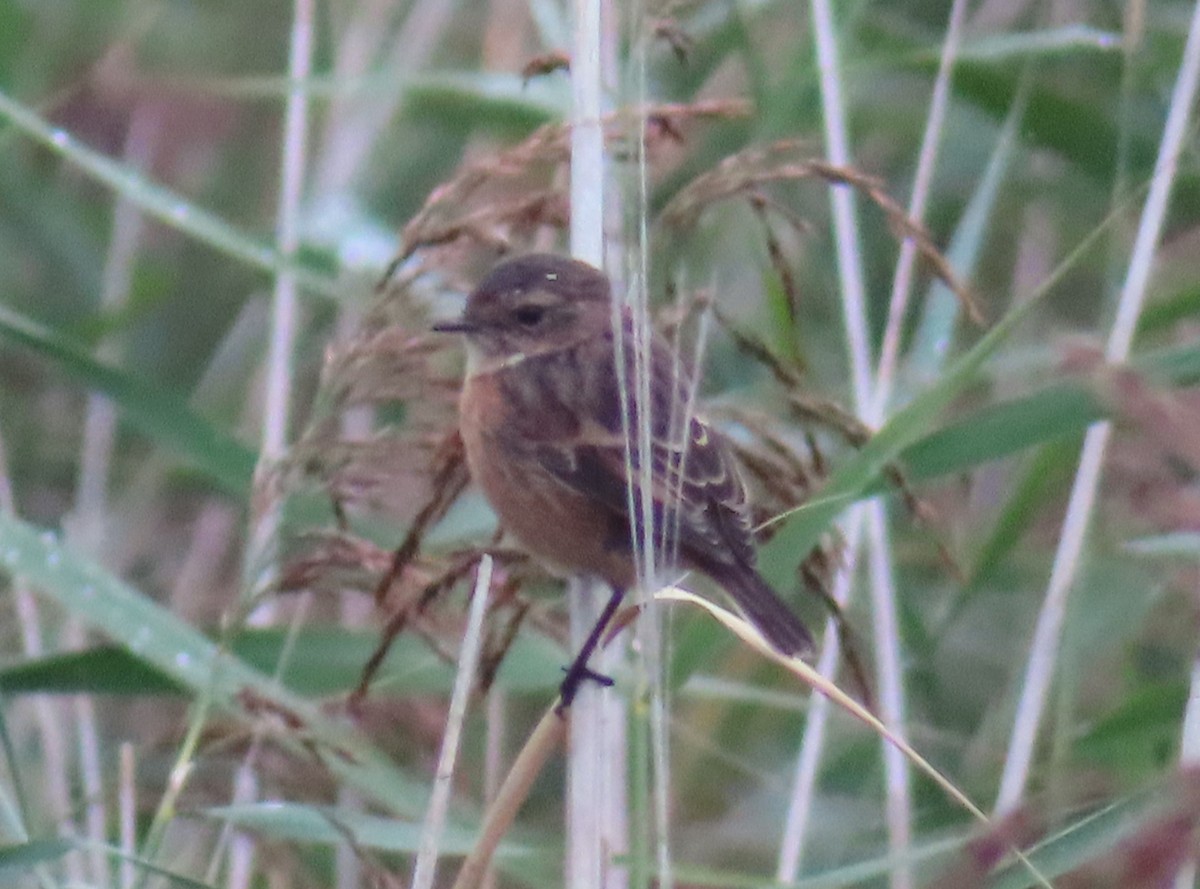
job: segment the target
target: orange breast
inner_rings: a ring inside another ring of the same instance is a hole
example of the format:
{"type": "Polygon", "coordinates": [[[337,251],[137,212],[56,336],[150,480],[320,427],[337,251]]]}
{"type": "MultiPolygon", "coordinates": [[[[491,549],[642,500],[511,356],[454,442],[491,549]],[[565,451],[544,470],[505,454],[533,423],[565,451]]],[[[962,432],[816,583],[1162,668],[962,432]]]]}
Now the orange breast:
{"type": "Polygon", "coordinates": [[[629,588],[635,576],[633,562],[624,543],[626,534],[613,534],[613,518],[605,507],[598,507],[544,469],[528,447],[522,447],[516,424],[494,373],[470,376],[464,385],[460,407],[462,436],[471,473],[497,514],[504,529],[551,570],[561,575],[580,573],[594,575],[613,585],[629,588]]]}

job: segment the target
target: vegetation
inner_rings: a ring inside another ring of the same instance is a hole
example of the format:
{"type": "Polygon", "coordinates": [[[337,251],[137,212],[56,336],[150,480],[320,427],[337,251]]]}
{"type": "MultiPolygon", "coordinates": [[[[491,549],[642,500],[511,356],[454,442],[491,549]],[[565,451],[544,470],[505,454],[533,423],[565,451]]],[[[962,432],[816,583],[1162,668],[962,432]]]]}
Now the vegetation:
{"type": "MultiPolygon", "coordinates": [[[[844,621],[829,621],[821,663],[953,784],[949,791],[868,727],[691,603],[667,603],[661,664],[646,615],[627,614],[640,645],[615,666],[619,761],[593,778],[628,795],[600,824],[625,823],[629,845],[612,860],[638,886],[1026,886],[1191,886],[1200,817],[1195,662],[1200,546],[1200,281],[1194,252],[1200,215],[1194,110],[1200,54],[1200,4],[847,3],[710,2],[605,6],[607,166],[582,169],[606,195],[610,272],[703,369],[700,406],[737,441],[762,524],[761,568],[813,627],[825,629],[829,599],[844,603],[844,621]],[[993,816],[983,825],[953,791],[993,816]]],[[[460,345],[428,331],[503,251],[568,248],[572,108],[572,4],[269,0],[237,5],[159,0],[0,1],[0,884],[26,886],[405,886],[433,879],[429,843],[436,838],[438,885],[451,886],[518,751],[540,751],[514,824],[497,829],[493,886],[588,885],[564,818],[568,768],[552,703],[570,648],[562,586],[496,536],[495,519],[468,482],[454,435],[460,345]],[[453,779],[435,782],[453,700],[466,707],[453,779]],[[450,804],[439,836],[429,827],[447,790],[450,804]]]]}

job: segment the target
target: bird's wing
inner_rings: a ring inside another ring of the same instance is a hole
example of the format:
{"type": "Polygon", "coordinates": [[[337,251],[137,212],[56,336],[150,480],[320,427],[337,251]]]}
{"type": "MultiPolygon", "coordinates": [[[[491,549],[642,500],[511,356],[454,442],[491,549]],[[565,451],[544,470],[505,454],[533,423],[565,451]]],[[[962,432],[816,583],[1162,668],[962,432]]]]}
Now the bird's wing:
{"type": "MultiPolygon", "coordinates": [[[[683,423],[679,417],[686,403],[686,388],[674,373],[673,360],[666,344],[655,339],[651,353],[651,439],[649,459],[652,528],[655,540],[676,541],[682,557],[699,565],[730,563],[754,565],[754,553],[745,489],[725,437],[695,416],[683,423]]],[[[534,453],[545,470],[560,482],[608,508],[614,516],[634,528],[641,523],[641,462],[636,448],[636,407],[630,429],[635,441],[628,456],[619,408],[621,401],[615,372],[600,364],[587,387],[594,401],[588,413],[601,421],[582,425],[574,436],[539,442],[534,453]],[[634,502],[635,522],[628,522],[629,503],[634,502]],[[625,480],[633,475],[632,498],[625,480]]]]}

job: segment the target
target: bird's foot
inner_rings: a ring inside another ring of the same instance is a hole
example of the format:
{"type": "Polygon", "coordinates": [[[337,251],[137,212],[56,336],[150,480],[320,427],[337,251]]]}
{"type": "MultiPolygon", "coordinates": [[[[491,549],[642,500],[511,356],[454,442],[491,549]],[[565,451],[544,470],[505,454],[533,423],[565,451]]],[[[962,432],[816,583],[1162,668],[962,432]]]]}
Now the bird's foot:
{"type": "Polygon", "coordinates": [[[590,669],[585,662],[578,660],[569,667],[562,668],[566,675],[560,686],[560,700],[555,712],[561,715],[572,703],[583,682],[592,681],[603,687],[610,687],[614,685],[613,678],[590,669]]]}

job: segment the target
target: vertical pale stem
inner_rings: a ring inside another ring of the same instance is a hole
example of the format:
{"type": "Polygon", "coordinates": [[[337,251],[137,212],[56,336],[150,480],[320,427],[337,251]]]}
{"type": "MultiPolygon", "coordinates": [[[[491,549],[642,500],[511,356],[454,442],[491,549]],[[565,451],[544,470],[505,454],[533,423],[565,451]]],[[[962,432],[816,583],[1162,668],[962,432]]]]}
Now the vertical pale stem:
{"type": "MultiPolygon", "coordinates": [[[[612,709],[620,713],[621,705],[613,691],[584,683],[571,708],[568,777],[568,844],[567,885],[573,889],[598,889],[618,886],[624,869],[611,866],[611,857],[623,851],[626,845],[619,813],[623,802],[624,776],[614,771],[625,762],[614,746],[612,709]]],[[[605,184],[607,180],[603,137],[602,6],[599,0],[574,0],[574,40],[571,56],[572,97],[570,195],[571,214],[570,251],[577,258],[600,268],[604,263],[605,184]]],[[[588,581],[572,582],[570,594],[571,636],[576,649],[598,617],[604,596],[597,596],[588,581]]],[[[599,651],[596,658],[601,670],[608,669],[615,655],[599,651]]]]}
{"type": "MultiPolygon", "coordinates": [[[[845,189],[833,190],[834,222],[855,401],[859,413],[870,426],[882,424],[893,384],[901,330],[911,284],[914,247],[908,240],[901,247],[879,367],[871,384],[869,341],[853,199],[845,189]]],[[[882,716],[887,724],[903,737],[905,710],[892,563],[886,512],[877,500],[854,511],[848,520],[846,537],[851,554],[857,546],[864,518],[869,541],[869,561],[882,716]]],[[[811,714],[801,753],[778,866],[779,879],[793,879],[798,872],[827,720],[827,702],[817,701],[811,714]]],[[[822,92],[827,151],[833,163],[848,164],[850,159],[841,94],[837,45],[830,6],[818,0],[812,8],[822,92]]],[[[950,71],[960,37],[966,2],[956,0],[951,16],[919,158],[910,211],[917,219],[923,214],[949,94],[950,71]]],[[[911,844],[911,803],[907,763],[896,748],[886,743],[883,748],[887,789],[887,815],[890,851],[899,860],[904,860],[911,844]]],[[[836,580],[834,594],[839,603],[848,598],[855,559],[852,555],[836,580]]],[[[828,627],[819,667],[828,674],[836,668],[838,648],[828,627]]],[[[892,886],[912,886],[911,869],[900,865],[893,871],[892,886]]]]}
{"type": "MultiPolygon", "coordinates": [[[[81,453],[79,479],[73,509],[72,543],[90,554],[100,553],[108,509],[107,492],[116,426],[116,412],[106,397],[92,393],[88,398],[84,422],[83,448],[81,453]]],[[[125,197],[118,197],[115,203],[111,238],[102,275],[101,304],[105,312],[116,313],[127,302],[143,226],[143,217],[140,209],[125,197]]],[[[152,163],[162,122],[162,108],[155,104],[143,101],[133,109],[122,155],[131,167],[148,171],[152,163]]],[[[101,357],[114,358],[117,350],[114,342],[101,343],[100,350],[101,357]]]]}
{"type": "Polygon", "coordinates": [[[604,262],[604,219],[603,204],[605,173],[602,119],[603,104],[601,70],[601,0],[574,0],[574,43],[571,60],[572,106],[571,129],[570,219],[570,252],[574,257],[600,268],[604,262]]]}
{"type": "Polygon", "coordinates": [[[459,5],[453,0],[427,0],[407,5],[408,13],[398,33],[388,25],[398,5],[394,0],[365,0],[355,11],[353,20],[344,33],[336,55],[334,77],[340,81],[352,81],[372,73],[387,73],[374,89],[334,95],[321,139],[313,177],[315,197],[326,199],[350,189],[381,139],[381,133],[392,123],[405,96],[412,74],[426,64],[440,45],[440,40],[459,5]],[[381,60],[377,58],[380,48],[387,48],[387,57],[381,60]]]}
{"type": "MultiPolygon", "coordinates": [[[[77,831],[70,815],[72,804],[70,782],[70,759],[67,752],[68,746],[59,710],[50,696],[38,695],[32,703],[40,741],[42,758],[40,768],[45,780],[44,793],[58,827],[58,833],[65,837],[74,837],[77,831]]],[[[13,589],[13,599],[25,657],[31,660],[41,657],[45,653],[38,607],[34,593],[17,582],[13,589]]],[[[86,880],[80,855],[70,854],[64,858],[64,866],[70,883],[81,883],[86,880]]]]}
{"type": "MultiPolygon", "coordinates": [[[[307,156],[308,104],[304,85],[310,78],[315,0],[295,0],[288,75],[289,85],[285,113],[281,165],[281,179],[277,210],[277,246],[284,259],[293,259],[300,247],[300,210],[307,156]]],[[[293,352],[297,325],[297,281],[288,264],[276,275],[273,297],[261,444],[265,460],[275,460],[282,456],[287,445],[293,352]]]]}
{"type": "MultiPolygon", "coordinates": [[[[1189,692],[1181,738],[1180,753],[1180,766],[1185,767],[1194,767],[1200,763],[1200,650],[1193,659],[1189,692]]],[[[1180,870],[1174,883],[1175,889],[1193,889],[1197,872],[1196,860],[1193,856],[1180,870]]]]}
{"type": "MultiPolygon", "coordinates": [[[[996,804],[998,813],[1008,812],[1023,799],[1041,720],[1056,663],[1056,653],[1069,592],[1078,572],[1079,560],[1098,489],[1104,456],[1111,431],[1109,422],[1092,425],[1086,435],[1046,593],[1035,628],[996,804]]],[[[1143,209],[1125,281],[1120,294],[1116,317],[1106,345],[1106,359],[1112,364],[1126,361],[1145,294],[1194,100],[1200,75],[1200,3],[1196,3],[1146,202],[1143,209]]]]}
{"type": "Polygon", "coordinates": [[[135,756],[132,744],[125,742],[120,745],[118,785],[119,789],[118,809],[120,850],[127,856],[120,862],[120,889],[133,889],[136,878],[136,869],[133,859],[136,849],[137,802],[135,756]]]}
{"type": "MultiPolygon", "coordinates": [[[[873,598],[872,616],[877,660],[876,678],[881,713],[888,728],[907,741],[903,661],[901,650],[889,531],[884,501],[877,499],[867,504],[868,566],[873,598]]],[[[887,788],[885,806],[889,835],[889,849],[894,861],[890,877],[892,886],[902,889],[915,885],[910,860],[912,837],[912,810],[909,762],[899,747],[887,740],[881,742],[887,788]]]]}
{"type": "MultiPolygon", "coordinates": [[[[632,807],[635,866],[627,876],[640,889],[652,883],[648,852],[652,840],[657,868],[655,885],[663,889],[673,887],[670,847],[669,793],[670,779],[668,690],[663,680],[662,612],[652,593],[662,584],[663,570],[673,565],[678,527],[656,527],[654,520],[654,461],[651,457],[654,425],[667,418],[671,436],[688,428],[695,400],[669,404],[670,418],[652,417],[655,405],[651,395],[651,353],[654,334],[649,311],[649,233],[650,201],[645,116],[638,113],[635,139],[636,189],[623,233],[634,242],[628,253],[631,286],[626,289],[633,326],[633,380],[622,372],[627,365],[623,356],[618,365],[618,380],[625,393],[635,392],[639,421],[637,429],[627,429],[626,469],[630,487],[627,498],[631,511],[640,503],[639,539],[632,542],[638,561],[640,617],[636,625],[635,720],[644,720],[648,732],[631,730],[633,769],[628,780],[644,784],[633,789],[640,801],[632,807]]],[[[647,60],[652,31],[644,2],[637,0],[627,5],[626,35],[631,57],[626,97],[637,107],[645,107],[649,98],[647,60]]],[[[702,323],[698,334],[697,363],[702,353],[707,326],[702,323]]],[[[677,342],[673,373],[681,373],[677,342]]],[[[623,318],[614,313],[613,325],[624,324],[623,318]]]]}
{"type": "MultiPolygon", "coordinates": [[[[290,261],[276,273],[271,309],[258,475],[266,485],[263,513],[252,516],[244,575],[248,592],[261,588],[263,578],[276,572],[277,539],[282,508],[274,479],[276,466],[286,452],[290,409],[292,364],[298,320],[297,281],[290,261]]],[[[308,101],[305,87],[311,76],[316,0],[294,0],[288,68],[288,88],[283,127],[280,187],[276,211],[276,244],[282,258],[293,260],[300,247],[300,211],[308,151],[308,101]]],[[[243,834],[223,832],[229,838],[229,875],[224,884],[232,889],[249,885],[253,870],[253,842],[243,834]]],[[[260,744],[256,736],[235,777],[234,804],[247,803],[257,796],[258,787],[252,764],[260,744]]],[[[255,622],[268,622],[276,615],[273,601],[256,610],[255,622]]],[[[295,614],[302,615],[305,609],[302,605],[295,614]]]]}
{"type": "MultiPolygon", "coordinates": [[[[601,739],[601,698],[611,695],[611,690],[586,681],[581,685],[570,710],[568,753],[566,886],[570,889],[602,889],[603,853],[601,842],[600,798],[606,774],[601,739]]],[[[568,597],[572,650],[578,650],[598,618],[604,594],[596,582],[586,578],[573,578],[569,584],[568,597]]]]}
{"type": "MultiPolygon", "coordinates": [[[[489,808],[496,798],[504,778],[505,748],[506,695],[503,689],[494,685],[488,692],[486,702],[486,727],[483,788],[485,805],[489,808]]],[[[481,889],[497,889],[498,879],[495,867],[490,863],[481,882],[481,889]]]]}
{"type": "MultiPolygon", "coordinates": [[[[273,574],[280,505],[272,478],[277,464],[286,451],[290,408],[292,364],[298,320],[297,281],[290,262],[277,272],[272,298],[260,447],[259,479],[266,484],[264,513],[253,517],[247,560],[247,590],[259,589],[263,585],[260,573],[273,574]]],[[[300,209],[307,158],[308,106],[305,85],[310,78],[315,8],[315,0],[295,0],[289,57],[288,84],[281,151],[281,180],[276,212],[276,243],[281,256],[292,260],[300,247],[300,209]]],[[[269,605],[257,612],[259,620],[270,620],[272,609],[269,605]]]]}
{"type": "Polygon", "coordinates": [[[492,558],[484,554],[479,565],[456,675],[433,787],[411,884],[414,889],[429,889],[433,886],[441,839],[448,810],[461,733],[471,690],[474,686],[482,644],[484,618],[488,601],[492,574],[492,558]]]}
{"type": "MultiPolygon", "coordinates": [[[[855,406],[859,416],[870,418],[875,398],[871,375],[871,358],[861,254],[856,221],[856,206],[853,191],[844,187],[834,187],[831,197],[839,276],[855,406]]],[[[851,161],[841,86],[840,62],[831,5],[825,0],[814,0],[811,7],[817,57],[827,155],[833,164],[850,165],[851,161]]],[[[875,501],[866,505],[871,552],[873,605],[876,633],[892,631],[897,624],[885,516],[881,502],[875,501]]],[[[908,764],[883,742],[889,837],[889,849],[898,862],[908,858],[911,835],[911,807],[908,764]]],[[[897,637],[876,637],[881,716],[889,728],[904,738],[904,710],[902,676],[897,637]]],[[[906,889],[912,885],[911,869],[900,865],[893,870],[891,886],[906,889]]]]}
{"type": "MultiPolygon", "coordinates": [[[[868,561],[874,605],[873,616],[880,704],[884,721],[903,738],[905,734],[906,716],[902,657],[888,517],[883,502],[878,499],[867,505],[868,561]]],[[[908,215],[919,221],[923,219],[950,93],[950,74],[959,47],[967,0],[955,0],[951,12],[919,155],[908,215]]],[[[909,300],[916,249],[913,240],[907,238],[901,245],[872,395],[863,419],[873,428],[883,424],[894,385],[903,323],[909,300]]],[[[914,884],[911,866],[907,863],[912,841],[911,792],[908,763],[897,746],[885,742],[883,752],[887,788],[886,807],[890,852],[897,861],[893,871],[891,885],[903,889],[914,884]]]]}
{"type": "MultiPolygon", "coordinates": [[[[108,526],[109,508],[107,495],[116,431],[116,410],[105,396],[93,394],[87,398],[77,491],[70,521],[66,526],[69,543],[96,557],[105,550],[104,529],[108,526]]],[[[93,699],[80,695],[72,701],[77,727],[81,782],[87,802],[85,812],[85,833],[93,845],[89,858],[93,881],[101,885],[109,883],[109,863],[102,847],[107,840],[101,755],[93,699]]],[[[102,277],[101,304],[105,312],[116,313],[127,302],[143,226],[141,210],[128,199],[119,196],[114,207],[112,232],[102,277]]],[[[151,166],[162,121],[161,107],[152,102],[141,102],[133,109],[122,155],[130,166],[144,170],[151,166]]],[[[82,647],[87,641],[83,625],[74,618],[68,620],[62,637],[68,647],[82,647]]],[[[113,357],[117,351],[115,342],[102,343],[99,350],[101,357],[113,357]]]]}
{"type": "MultiPolygon", "coordinates": [[[[793,883],[798,877],[817,789],[817,780],[832,704],[824,695],[812,695],[808,708],[803,741],[799,751],[777,864],[777,880],[782,883],[793,883]]],[[[844,607],[849,598],[856,571],[864,522],[865,508],[860,504],[852,507],[843,528],[845,559],[835,578],[831,595],[838,607],[844,607]]],[[[836,622],[832,618],[826,621],[816,668],[821,676],[832,677],[840,664],[841,648],[836,622]]]]}
{"type": "MultiPolygon", "coordinates": [[[[945,36],[921,145],[908,212],[910,218],[923,222],[951,91],[951,74],[960,44],[967,5],[966,0],[954,0],[945,36]]],[[[881,345],[871,414],[866,418],[869,425],[879,425],[884,421],[893,389],[905,314],[908,307],[916,255],[916,243],[911,239],[904,239],[894,275],[888,317],[881,345]]]]}
{"type": "MultiPolygon", "coordinates": [[[[851,362],[852,391],[856,407],[861,411],[871,400],[871,364],[861,249],[859,241],[855,192],[847,186],[834,186],[831,190],[834,234],[844,322],[851,362]]],[[[851,162],[841,85],[840,62],[831,6],[828,0],[813,0],[811,7],[818,67],[826,152],[831,163],[848,166],[851,162]]]]}

